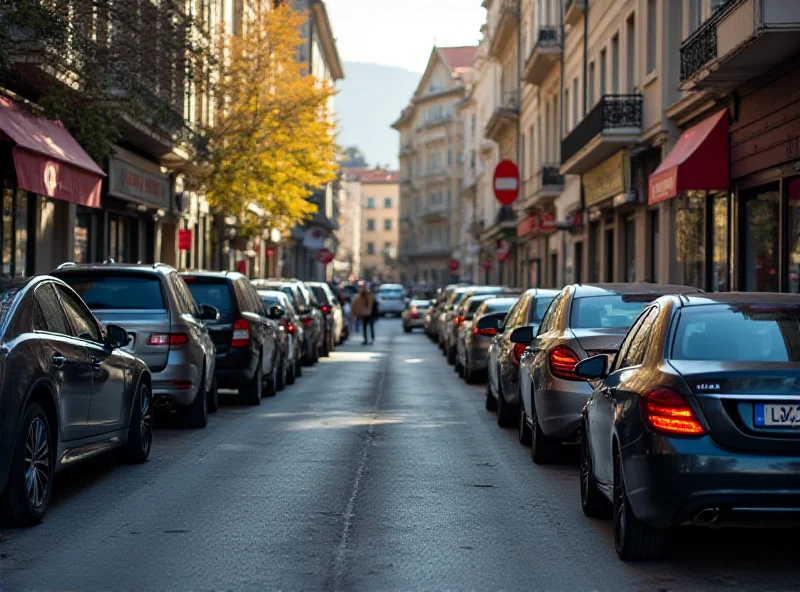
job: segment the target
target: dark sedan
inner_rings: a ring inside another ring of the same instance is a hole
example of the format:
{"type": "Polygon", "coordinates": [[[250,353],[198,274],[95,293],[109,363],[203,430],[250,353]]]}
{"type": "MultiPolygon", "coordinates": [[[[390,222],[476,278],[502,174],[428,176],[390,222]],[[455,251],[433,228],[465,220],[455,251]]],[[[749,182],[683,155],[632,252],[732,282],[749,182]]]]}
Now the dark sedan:
{"type": "Polygon", "coordinates": [[[0,318],[2,349],[2,374],[0,380],[0,515],[5,523],[31,525],[42,520],[50,501],[54,474],[60,470],[91,457],[113,450],[126,462],[142,463],[149,457],[152,440],[152,404],[151,375],[143,361],[119,349],[129,344],[129,336],[122,327],[110,323],[104,330],[78,295],[62,281],[48,276],[0,282],[0,318]]]}
{"type": "Polygon", "coordinates": [[[597,381],[583,414],[583,441],[581,479],[581,504],[587,516],[600,516],[613,512],[615,545],[621,559],[653,559],[663,553],[669,529],[682,525],[717,526],[797,524],[800,499],[800,297],[791,294],[730,294],[663,296],[645,308],[624,339],[612,363],[602,354],[582,361],[575,369],[578,377],[597,381]]]}
{"type": "Polygon", "coordinates": [[[472,384],[485,374],[488,366],[488,353],[493,338],[497,333],[497,328],[513,305],[518,301],[518,297],[496,297],[492,295],[486,296],[475,296],[470,299],[470,311],[464,324],[459,334],[457,345],[457,352],[456,369],[468,384],[472,384]],[[477,325],[488,317],[492,317],[497,321],[488,328],[477,325]]]}

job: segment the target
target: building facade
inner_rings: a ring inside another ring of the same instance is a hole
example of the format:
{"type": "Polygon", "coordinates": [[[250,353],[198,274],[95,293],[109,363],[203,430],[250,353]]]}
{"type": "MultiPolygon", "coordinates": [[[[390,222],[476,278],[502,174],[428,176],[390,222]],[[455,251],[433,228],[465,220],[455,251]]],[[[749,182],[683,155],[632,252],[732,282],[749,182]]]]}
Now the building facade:
{"type": "Polygon", "coordinates": [[[371,282],[398,282],[400,278],[398,259],[399,231],[399,189],[398,174],[394,172],[379,170],[361,172],[360,179],[361,209],[360,248],[361,278],[371,282]]]}

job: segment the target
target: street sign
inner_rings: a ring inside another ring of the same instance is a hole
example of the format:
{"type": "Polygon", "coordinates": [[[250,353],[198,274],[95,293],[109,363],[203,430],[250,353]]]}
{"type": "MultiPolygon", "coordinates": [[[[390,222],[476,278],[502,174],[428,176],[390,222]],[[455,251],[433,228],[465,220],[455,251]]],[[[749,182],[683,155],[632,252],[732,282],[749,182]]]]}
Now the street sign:
{"type": "Polygon", "coordinates": [[[481,266],[483,269],[488,271],[491,267],[491,262],[488,260],[483,260],[481,264],[481,266]]]}
{"type": "Polygon", "coordinates": [[[452,259],[449,263],[449,269],[451,273],[455,273],[459,270],[460,266],[460,264],[458,260],[452,259]]]}
{"type": "Polygon", "coordinates": [[[551,213],[544,213],[539,218],[539,230],[544,234],[548,234],[554,232],[556,229],[555,216],[551,213]]]}
{"type": "Polygon", "coordinates": [[[498,202],[504,206],[509,206],[517,200],[519,194],[520,178],[519,170],[516,164],[510,160],[504,160],[499,162],[494,172],[493,181],[494,194],[498,202]]]}
{"type": "Polygon", "coordinates": [[[328,265],[332,262],[334,258],[334,254],[327,248],[323,248],[318,251],[316,256],[318,261],[324,265],[328,265]]]}

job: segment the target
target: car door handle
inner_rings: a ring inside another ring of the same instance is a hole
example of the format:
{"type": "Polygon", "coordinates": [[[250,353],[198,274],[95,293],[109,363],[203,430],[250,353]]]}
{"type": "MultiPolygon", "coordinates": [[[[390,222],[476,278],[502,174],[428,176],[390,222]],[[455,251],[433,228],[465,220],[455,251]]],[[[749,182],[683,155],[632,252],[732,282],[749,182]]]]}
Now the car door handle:
{"type": "Polygon", "coordinates": [[[91,359],[91,365],[93,369],[98,370],[101,366],[103,361],[99,358],[92,356],[91,359]]]}
{"type": "Polygon", "coordinates": [[[51,364],[56,367],[59,368],[63,367],[67,362],[67,358],[59,353],[57,353],[52,356],[51,360],[51,364]]]}

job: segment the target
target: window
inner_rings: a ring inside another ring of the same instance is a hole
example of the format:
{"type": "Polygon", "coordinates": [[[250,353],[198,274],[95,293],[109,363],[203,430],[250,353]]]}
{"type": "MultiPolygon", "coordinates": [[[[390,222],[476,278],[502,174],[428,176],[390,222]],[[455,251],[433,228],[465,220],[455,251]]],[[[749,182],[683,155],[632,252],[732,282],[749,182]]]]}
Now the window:
{"type": "Polygon", "coordinates": [[[625,282],[636,282],[636,248],[635,217],[632,215],[626,218],[624,222],[625,234],[625,282]]]}
{"type": "Polygon", "coordinates": [[[654,71],[656,67],[657,41],[658,30],[657,21],[657,8],[658,0],[647,0],[647,51],[646,55],[647,59],[647,72],[648,74],[654,71]]]}
{"type": "Polygon", "coordinates": [[[626,22],[626,42],[627,46],[626,57],[626,76],[627,92],[633,95],[636,86],[635,71],[635,16],[631,15],[626,22]]]}
{"type": "Polygon", "coordinates": [[[579,120],[578,97],[578,79],[577,77],[573,80],[572,91],[572,99],[573,97],[572,108],[573,113],[572,116],[572,122],[573,127],[576,126],[579,120]]]}
{"type": "Polygon", "coordinates": [[[705,276],[706,244],[705,237],[706,215],[706,198],[704,192],[696,191],[689,191],[677,197],[676,229],[677,261],[683,272],[683,284],[692,286],[702,289],[706,288],[705,276]]]}
{"type": "Polygon", "coordinates": [[[374,209],[375,207],[375,198],[373,197],[368,197],[367,200],[367,209],[374,209]]]}
{"type": "Polygon", "coordinates": [[[594,106],[595,102],[595,62],[593,61],[589,64],[588,73],[588,105],[590,109],[594,106]]]}
{"type": "Polygon", "coordinates": [[[58,334],[66,335],[70,335],[71,333],[64,311],[56,296],[52,283],[45,283],[36,289],[35,294],[34,330],[39,331],[45,331],[58,334]]]}
{"type": "Polygon", "coordinates": [[[367,219],[367,223],[366,230],[369,231],[375,231],[375,220],[371,218],[367,219]]]}
{"type": "Polygon", "coordinates": [[[367,245],[367,254],[370,255],[374,255],[375,253],[375,244],[372,242],[368,242],[367,245]]]}
{"type": "Polygon", "coordinates": [[[390,219],[385,219],[384,222],[384,230],[387,231],[391,231],[392,229],[392,220],[390,219]]]}
{"type": "Polygon", "coordinates": [[[697,30],[702,22],[702,0],[688,0],[688,35],[690,35],[697,30]]]}
{"type": "Polygon", "coordinates": [[[191,314],[199,318],[199,313],[192,295],[188,289],[183,279],[176,273],[172,273],[169,277],[174,289],[179,305],[180,312],[183,314],[191,314]]]}
{"type": "Polygon", "coordinates": [[[477,117],[476,119],[476,114],[473,114],[471,118],[471,129],[473,133],[475,132],[476,128],[476,123],[477,117]]]}
{"type": "Polygon", "coordinates": [[[81,339],[97,342],[101,342],[101,333],[97,324],[92,315],[82,302],[70,291],[60,285],[55,286],[62,304],[73,330],[73,335],[81,339]]]}
{"type": "Polygon", "coordinates": [[[650,295],[610,295],[608,296],[586,296],[574,299],[572,306],[570,328],[577,329],[622,328],[629,328],[644,309],[656,296],[650,295]]]}
{"type": "MultiPolygon", "coordinates": [[[[196,278],[189,275],[186,279],[188,286],[193,298],[198,304],[212,306],[217,309],[220,314],[221,319],[225,319],[233,314],[233,307],[231,299],[231,291],[227,280],[214,278],[196,278]]],[[[288,285],[281,288],[285,293],[290,294],[292,298],[297,298],[288,285]]]]}
{"type": "Polygon", "coordinates": [[[164,310],[166,307],[160,281],[154,274],[117,274],[111,275],[88,273],[84,274],[68,273],[62,278],[83,300],[90,309],[99,310],[129,309],[134,310],[164,310]]]}
{"type": "Polygon", "coordinates": [[[448,149],[447,156],[447,164],[448,166],[452,166],[453,162],[453,153],[452,149],[448,149]]]}
{"type": "Polygon", "coordinates": [[[620,90],[619,71],[620,52],[619,51],[619,36],[615,35],[612,39],[611,46],[611,94],[619,94],[620,90]]]}
{"type": "Polygon", "coordinates": [[[385,253],[389,253],[392,249],[392,244],[390,241],[386,241],[384,244],[384,251],[385,253]]]}
{"type": "Polygon", "coordinates": [[[91,222],[91,214],[83,213],[76,214],[74,234],[74,253],[72,261],[76,263],[89,263],[89,237],[91,222]]]}
{"type": "Polygon", "coordinates": [[[600,53],[599,62],[600,60],[600,68],[599,91],[599,96],[601,97],[607,93],[606,83],[607,75],[607,52],[604,48],[600,53]]]}
{"type": "Polygon", "coordinates": [[[564,299],[568,297],[567,292],[562,292],[558,294],[548,306],[542,318],[542,323],[539,328],[538,335],[542,335],[556,328],[556,322],[555,320],[556,312],[564,299]]]}
{"type": "Polygon", "coordinates": [[[535,305],[530,307],[529,314],[529,323],[536,323],[541,322],[551,302],[553,301],[554,297],[538,297],[535,301],[535,305]]]}
{"type": "Polygon", "coordinates": [[[563,110],[563,124],[564,132],[569,132],[570,130],[569,114],[568,107],[570,103],[569,101],[570,91],[568,87],[564,92],[564,99],[563,104],[567,106],[567,108],[563,110]]]}
{"type": "MultiPolygon", "coordinates": [[[[7,276],[25,276],[27,269],[27,242],[28,212],[27,208],[28,198],[27,192],[20,190],[14,191],[10,189],[5,189],[3,195],[2,227],[0,225],[0,232],[2,247],[2,273],[7,276]]],[[[52,204],[52,200],[45,200],[52,204]]]]}
{"type": "Polygon", "coordinates": [[[391,197],[387,197],[385,198],[384,199],[384,209],[391,209],[393,204],[392,199],[391,197]]]}

